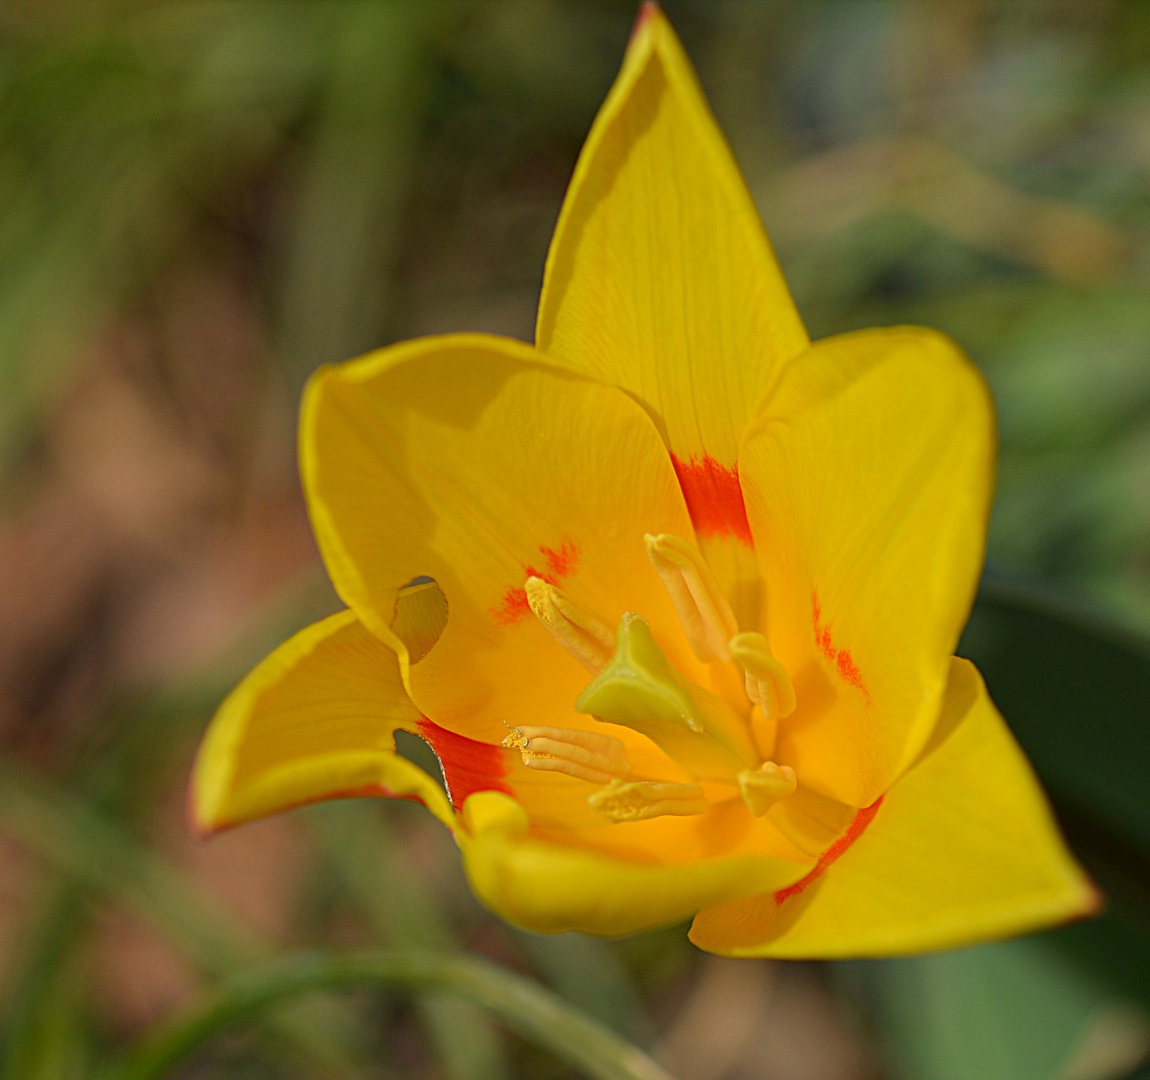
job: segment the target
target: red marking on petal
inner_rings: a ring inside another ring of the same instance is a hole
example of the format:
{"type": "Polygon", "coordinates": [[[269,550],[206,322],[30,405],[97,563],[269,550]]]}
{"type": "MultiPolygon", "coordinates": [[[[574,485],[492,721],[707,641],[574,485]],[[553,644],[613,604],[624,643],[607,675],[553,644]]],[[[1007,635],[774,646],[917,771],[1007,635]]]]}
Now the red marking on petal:
{"type": "Polygon", "coordinates": [[[544,556],[549,572],[560,580],[565,579],[575,572],[578,562],[578,548],[570,538],[564,538],[558,550],[543,546],[540,547],[540,552],[544,556]]]}
{"type": "Polygon", "coordinates": [[[501,779],[507,774],[501,748],[451,732],[425,717],[418,722],[419,732],[436,753],[442,767],[449,797],[455,810],[459,810],[468,796],[478,791],[496,790],[513,796],[515,792],[501,779]]]}
{"type": "MultiPolygon", "coordinates": [[[[577,570],[580,549],[571,537],[564,537],[558,548],[540,546],[539,550],[544,559],[547,570],[543,571],[530,564],[523,564],[524,578],[537,577],[557,587],[577,570]]],[[[520,586],[513,586],[506,591],[497,607],[488,610],[500,625],[514,625],[531,613],[524,588],[520,586]]]]}
{"type": "Polygon", "coordinates": [[[820,856],[815,866],[804,878],[774,893],[776,904],[781,905],[787,900],[801,893],[816,880],[856,842],[874,818],[884,799],[881,795],[875,802],[868,807],[858,810],[844,834],[828,847],[820,856]]]}
{"type": "Polygon", "coordinates": [[[511,587],[504,595],[498,607],[491,609],[491,613],[497,622],[503,625],[512,625],[519,622],[530,613],[530,609],[525,590],[521,587],[511,587]]]}
{"type": "Polygon", "coordinates": [[[683,493],[693,525],[700,536],[732,536],[750,546],[754,546],[747,515],[737,467],[727,468],[709,456],[692,456],[689,462],[684,462],[672,453],[672,462],[683,493]]]}
{"type": "MultiPolygon", "coordinates": [[[[398,794],[386,786],[378,783],[368,783],[362,785],[335,790],[286,804],[274,813],[281,813],[330,800],[370,797],[381,797],[403,799],[426,806],[425,800],[414,794],[398,794]]],[[[248,818],[238,821],[223,821],[211,826],[204,827],[195,822],[194,818],[189,818],[190,828],[196,839],[207,840],[248,822],[248,818]]]]}
{"type": "Polygon", "coordinates": [[[866,694],[867,692],[860,673],[854,663],[850,653],[845,649],[839,649],[835,659],[836,667],[841,677],[849,684],[866,694]]]}
{"type": "Polygon", "coordinates": [[[835,667],[840,677],[863,694],[868,704],[871,702],[869,692],[849,650],[844,648],[836,648],[833,643],[830,626],[821,625],[822,611],[817,592],[812,592],[812,611],[815,641],[819,650],[835,667]]]}

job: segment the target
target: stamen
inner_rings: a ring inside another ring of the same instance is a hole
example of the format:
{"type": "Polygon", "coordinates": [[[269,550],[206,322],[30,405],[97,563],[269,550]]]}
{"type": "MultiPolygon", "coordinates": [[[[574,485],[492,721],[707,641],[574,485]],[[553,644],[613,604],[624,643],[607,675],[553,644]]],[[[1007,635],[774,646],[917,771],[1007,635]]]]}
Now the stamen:
{"type": "Polygon", "coordinates": [[[693,651],[700,660],[730,662],[728,642],[739,630],[729,603],[708,565],[693,545],[671,534],[651,535],[644,536],[648,556],[662,579],[679,616],[693,651]]]}
{"type": "Polygon", "coordinates": [[[766,762],[757,770],[745,770],[738,775],[738,782],[743,798],[754,817],[761,817],[778,801],[794,793],[797,787],[797,783],[794,771],[788,766],[780,766],[772,762],[766,762]]]}
{"type": "Polygon", "coordinates": [[[556,639],[577,661],[594,674],[601,672],[607,665],[614,650],[614,633],[608,623],[595,613],[579,605],[562,590],[540,578],[533,576],[527,579],[524,587],[531,610],[556,639]]]}
{"type": "Polygon", "coordinates": [[[693,816],[704,812],[710,807],[699,785],[669,782],[612,780],[604,789],[589,797],[588,801],[595,811],[614,823],[639,821],[661,816],[693,816]]]}
{"type": "Polygon", "coordinates": [[[502,743],[503,747],[519,749],[524,765],[543,771],[556,771],[597,784],[604,784],[631,771],[631,766],[626,757],[625,746],[619,739],[597,732],[541,726],[523,726],[512,729],[502,743]]]}
{"type": "Polygon", "coordinates": [[[769,720],[765,717],[761,704],[754,704],[751,709],[749,724],[753,741],[759,753],[761,760],[766,761],[770,760],[774,757],[777,743],[779,721],[777,717],[769,720]]]}
{"type": "Polygon", "coordinates": [[[789,674],[783,665],[772,656],[766,637],[759,632],[743,632],[730,638],[729,647],[731,657],[744,668],[746,680],[746,692],[752,702],[761,705],[766,721],[773,721],[791,714],[796,706],[795,692],[789,674]]]}

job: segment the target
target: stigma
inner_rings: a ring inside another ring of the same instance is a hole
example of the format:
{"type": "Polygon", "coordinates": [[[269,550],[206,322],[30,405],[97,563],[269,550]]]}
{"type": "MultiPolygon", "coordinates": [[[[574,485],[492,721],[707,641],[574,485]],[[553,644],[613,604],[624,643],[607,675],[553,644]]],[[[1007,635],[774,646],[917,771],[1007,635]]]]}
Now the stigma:
{"type": "Polygon", "coordinates": [[[616,650],[608,665],[584,690],[575,703],[575,709],[602,722],[624,726],[646,735],[697,780],[734,782],[740,771],[758,766],[760,760],[744,718],[719,696],[681,676],[655,641],[647,620],[631,611],[622,617],[616,632],[616,650]]]}

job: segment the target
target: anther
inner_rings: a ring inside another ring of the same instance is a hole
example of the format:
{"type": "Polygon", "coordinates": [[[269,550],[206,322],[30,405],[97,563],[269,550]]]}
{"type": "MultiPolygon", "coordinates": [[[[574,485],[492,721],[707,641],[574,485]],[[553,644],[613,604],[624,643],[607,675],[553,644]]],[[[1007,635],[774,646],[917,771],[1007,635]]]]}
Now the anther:
{"type": "Polygon", "coordinates": [[[746,770],[738,774],[738,782],[744,800],[754,817],[761,817],[777,802],[795,792],[797,783],[794,771],[788,766],[780,766],[772,762],[766,762],[756,770],[746,770]]]}
{"type": "Polygon", "coordinates": [[[745,671],[747,697],[753,702],[760,705],[766,721],[775,721],[792,713],[796,706],[795,692],[788,671],[771,653],[767,639],[759,632],[743,632],[731,638],[729,644],[730,655],[745,671]]]}
{"type": "Polygon", "coordinates": [[[691,816],[701,814],[710,807],[698,784],[649,781],[632,781],[614,780],[602,790],[589,797],[588,802],[598,814],[615,823],[646,820],[662,816],[691,816]]]}
{"type": "Polygon", "coordinates": [[[693,545],[671,534],[651,535],[644,536],[648,556],[663,582],[676,609],[693,651],[700,660],[730,662],[728,642],[737,632],[737,624],[730,605],[708,565],[693,545]]]}
{"type": "Polygon", "coordinates": [[[532,768],[545,771],[556,771],[597,784],[606,784],[614,778],[626,776],[631,770],[622,741],[611,736],[591,731],[540,726],[522,726],[512,729],[502,743],[504,747],[518,749],[524,764],[532,768]]]}
{"type": "Polygon", "coordinates": [[[595,613],[580,605],[560,589],[540,578],[533,576],[528,578],[524,586],[528,603],[533,613],[567,651],[590,672],[597,674],[606,667],[614,651],[615,635],[611,626],[595,613]]]}

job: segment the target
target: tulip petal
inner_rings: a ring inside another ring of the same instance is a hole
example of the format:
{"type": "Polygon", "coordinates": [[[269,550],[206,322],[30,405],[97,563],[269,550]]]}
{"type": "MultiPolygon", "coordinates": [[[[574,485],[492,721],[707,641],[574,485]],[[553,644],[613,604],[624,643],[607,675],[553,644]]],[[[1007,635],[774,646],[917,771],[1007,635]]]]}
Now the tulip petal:
{"type": "Polygon", "coordinates": [[[872,822],[827,869],[804,888],[787,888],[785,900],[771,894],[701,910],[690,936],[700,948],[726,955],[813,958],[877,956],[945,949],[1028,931],[1095,911],[1099,896],[1066,851],[1034,775],[986,691],[980,675],[969,661],[953,658],[942,716],[921,758],[886,794],[872,822]]]}
{"type": "Polygon", "coordinates": [[[608,856],[591,850],[542,840],[529,833],[527,814],[515,800],[497,792],[483,792],[469,797],[464,807],[465,828],[456,832],[469,880],[476,894],[497,913],[520,926],[540,932],[578,931],[609,936],[626,934],[686,919],[701,906],[768,888],[779,888],[801,876],[806,868],[786,859],[744,853],[672,863],[652,863],[608,856]]]}
{"type": "Polygon", "coordinates": [[[206,833],[320,799],[366,795],[379,795],[417,799],[451,828],[455,819],[440,786],[424,771],[394,752],[394,733],[398,727],[418,733],[421,716],[404,691],[395,654],[368,631],[348,610],[302,630],[261,662],[227,698],[212,721],[197,758],[192,783],[192,815],[197,828],[206,833]]]}
{"type": "Polygon", "coordinates": [[[994,412],[982,378],[951,341],[931,331],[904,327],[847,334],[818,342],[790,366],[749,429],[740,454],[740,469],[767,600],[764,620],[771,649],[793,679],[798,708],[779,725],[777,760],[794,768],[801,783],[852,806],[869,806],[917,755],[933,727],[945,688],[950,657],[969,613],[981,564],[992,485],[994,412]]]}
{"type": "Polygon", "coordinates": [[[683,461],[707,455],[733,467],[740,438],[757,400],[777,376],[782,364],[805,348],[808,341],[746,185],[704,98],[690,64],[667,19],[652,4],[637,25],[619,75],[591,128],[573,175],[548,256],[537,326],[537,346],[635,394],[656,418],[673,452],[683,461]]]}
{"type": "MultiPolygon", "coordinates": [[[[337,591],[376,635],[390,642],[398,589],[414,579],[433,578],[446,600],[446,625],[419,662],[396,640],[412,697],[423,713],[448,729],[495,746],[518,724],[589,728],[596,722],[574,713],[573,704],[590,677],[531,611],[524,588],[527,577],[543,578],[614,626],[628,609],[647,614],[662,646],[689,678],[709,677],[693,655],[667,593],[645,553],[645,532],[690,530],[690,522],[666,450],[649,418],[624,392],[559,367],[526,344],[487,335],[450,335],[407,342],[317,374],[305,395],[301,435],[302,474],[317,538],[337,591]]],[[[648,740],[621,728],[618,735],[653,765],[666,760],[648,740]]]]}
{"type": "Polygon", "coordinates": [[[547,259],[536,333],[538,347],[632,393],[654,417],[674,457],[703,549],[742,620],[753,587],[753,563],[745,549],[750,539],[735,469],[739,442],[757,401],[808,340],[744,180],[706,102],[690,64],[667,19],[650,3],[637,24],[619,75],[592,126],[572,178],[547,259]]]}

